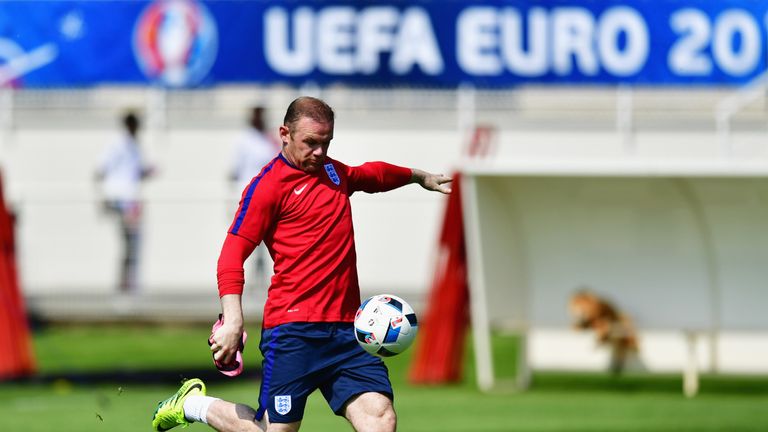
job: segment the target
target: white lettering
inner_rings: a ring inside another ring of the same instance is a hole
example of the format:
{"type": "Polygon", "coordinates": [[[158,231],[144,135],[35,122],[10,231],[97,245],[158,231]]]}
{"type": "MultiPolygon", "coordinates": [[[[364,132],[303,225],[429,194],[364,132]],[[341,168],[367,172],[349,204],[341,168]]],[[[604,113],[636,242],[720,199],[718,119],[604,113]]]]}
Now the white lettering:
{"type": "Polygon", "coordinates": [[[405,74],[410,72],[414,66],[418,65],[424,74],[435,75],[442,73],[444,66],[440,50],[428,15],[423,8],[411,7],[404,11],[399,31],[396,37],[395,48],[390,58],[390,67],[395,74],[405,74]]]}
{"type": "Polygon", "coordinates": [[[668,58],[669,67],[676,74],[685,76],[706,75],[712,71],[712,62],[703,52],[710,38],[711,28],[708,18],[704,13],[696,9],[682,9],[671,16],[670,23],[672,28],[681,38],[677,40],[670,50],[668,58]]]}
{"type": "Polygon", "coordinates": [[[457,59],[460,66],[466,72],[477,75],[498,75],[504,71],[498,53],[498,26],[496,9],[491,7],[473,7],[463,10],[459,16],[457,24],[457,59]]]}
{"type": "Polygon", "coordinates": [[[588,10],[574,7],[556,8],[552,13],[553,41],[553,71],[559,75],[569,75],[572,70],[572,58],[579,71],[586,75],[596,75],[598,71],[598,62],[593,43],[595,28],[594,19],[588,10]]]}
{"type": "Polygon", "coordinates": [[[396,74],[406,74],[418,66],[423,73],[434,75],[442,73],[445,65],[428,15],[423,8],[411,7],[400,14],[396,7],[380,6],[365,8],[359,11],[352,7],[335,6],[321,9],[315,12],[305,7],[297,8],[290,19],[285,9],[274,6],[265,12],[264,41],[267,64],[278,73],[295,76],[312,73],[315,68],[324,73],[340,75],[349,75],[357,73],[374,74],[382,68],[381,61],[385,52],[390,54],[388,67],[396,74]]]}
{"type": "Polygon", "coordinates": [[[274,70],[285,75],[303,75],[311,72],[314,66],[313,45],[313,12],[308,8],[299,8],[294,13],[292,30],[293,49],[291,49],[288,16],[284,9],[277,7],[272,7],[265,12],[264,19],[264,34],[265,56],[267,61],[274,70]]]}
{"type": "Polygon", "coordinates": [[[457,27],[457,55],[460,67],[468,73],[479,75],[499,75],[506,70],[516,75],[533,77],[552,73],[562,76],[578,73],[589,76],[597,75],[602,67],[609,73],[619,76],[627,76],[638,73],[647,62],[650,48],[649,32],[643,17],[634,9],[627,7],[610,8],[596,21],[589,10],[576,7],[553,8],[549,11],[540,7],[529,8],[525,19],[517,8],[506,7],[501,10],[490,7],[475,7],[465,9],[460,15],[457,27]]]}
{"type": "Polygon", "coordinates": [[[759,61],[761,48],[760,32],[752,17],[742,10],[733,9],[723,12],[716,21],[712,48],[715,59],[719,67],[729,74],[739,76],[752,72],[759,61]],[[738,35],[740,39],[740,50],[735,50],[734,45],[734,38],[738,35]]]}
{"type": "Polygon", "coordinates": [[[646,62],[649,51],[649,35],[643,18],[633,9],[626,7],[617,7],[608,10],[600,17],[598,40],[598,48],[603,67],[612,74],[620,76],[628,76],[639,72],[646,62]],[[619,47],[619,38],[621,34],[625,34],[625,47],[622,51],[619,47]]]}
{"type": "Polygon", "coordinates": [[[318,67],[320,71],[331,74],[353,74],[355,70],[354,43],[355,19],[355,10],[350,7],[328,7],[319,12],[317,20],[317,43],[318,67]]]}
{"type": "Polygon", "coordinates": [[[360,14],[358,21],[357,70],[365,74],[370,74],[374,73],[379,69],[380,63],[380,59],[382,52],[388,52],[392,50],[394,42],[394,32],[396,28],[398,20],[398,11],[392,7],[371,7],[363,10],[360,14]]]}
{"type": "MultiPolygon", "coordinates": [[[[602,72],[618,77],[629,77],[641,72],[649,60],[653,30],[638,11],[628,6],[610,7],[597,17],[587,8],[569,6],[547,8],[536,6],[520,9],[515,7],[471,6],[460,11],[456,23],[456,62],[464,73],[480,77],[499,76],[506,73],[524,77],[559,76],[596,76],[602,72]]],[[[404,8],[379,4],[367,7],[342,6],[285,8],[277,6],[269,7],[264,14],[264,51],[267,64],[278,73],[291,76],[307,75],[316,71],[332,75],[377,74],[386,69],[390,74],[403,75],[419,71],[430,76],[444,73],[445,65],[428,11],[416,6],[404,8]]],[[[730,76],[745,76],[755,72],[764,56],[763,23],[748,10],[735,8],[725,10],[713,20],[705,11],[694,8],[683,8],[672,12],[668,22],[675,38],[667,55],[669,70],[677,76],[706,77],[716,69],[730,76]]],[[[764,24],[768,27],[768,13],[764,24]]]]}
{"type": "Polygon", "coordinates": [[[528,13],[527,30],[527,53],[524,47],[522,19],[519,12],[512,8],[505,8],[502,15],[502,53],[506,67],[513,73],[523,76],[539,76],[547,73],[547,51],[548,31],[547,27],[548,21],[546,11],[541,8],[531,8],[528,13]]]}

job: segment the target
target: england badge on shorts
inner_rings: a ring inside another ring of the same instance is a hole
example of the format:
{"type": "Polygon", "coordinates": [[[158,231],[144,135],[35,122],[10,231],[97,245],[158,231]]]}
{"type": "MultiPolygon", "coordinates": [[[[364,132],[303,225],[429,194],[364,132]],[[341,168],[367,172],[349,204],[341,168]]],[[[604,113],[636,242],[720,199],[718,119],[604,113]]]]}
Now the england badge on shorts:
{"type": "Polygon", "coordinates": [[[281,395],[279,396],[275,396],[275,408],[278,414],[284,415],[288,413],[291,409],[291,395],[281,395]]]}
{"type": "Polygon", "coordinates": [[[340,179],[332,163],[328,163],[324,165],[324,167],[331,181],[336,185],[340,185],[340,179]]]}

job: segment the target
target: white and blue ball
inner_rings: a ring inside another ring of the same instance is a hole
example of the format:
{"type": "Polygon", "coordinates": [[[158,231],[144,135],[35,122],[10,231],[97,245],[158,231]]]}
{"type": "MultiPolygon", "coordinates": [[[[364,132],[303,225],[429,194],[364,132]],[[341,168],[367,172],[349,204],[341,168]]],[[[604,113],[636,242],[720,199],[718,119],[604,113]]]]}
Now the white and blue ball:
{"type": "Polygon", "coordinates": [[[354,324],[357,342],[369,353],[383,357],[388,357],[396,355],[406,350],[412,343],[415,338],[418,328],[416,315],[410,305],[402,299],[396,296],[388,294],[374,296],[364,300],[356,313],[354,324]]]}

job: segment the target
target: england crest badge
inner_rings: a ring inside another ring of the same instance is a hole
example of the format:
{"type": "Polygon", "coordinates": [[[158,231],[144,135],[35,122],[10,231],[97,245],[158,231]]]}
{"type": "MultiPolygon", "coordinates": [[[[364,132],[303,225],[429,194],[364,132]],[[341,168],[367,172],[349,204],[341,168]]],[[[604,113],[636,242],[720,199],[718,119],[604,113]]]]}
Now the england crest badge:
{"type": "Polygon", "coordinates": [[[340,178],[335,170],[335,169],[332,163],[328,163],[324,165],[324,167],[331,181],[336,185],[340,185],[340,178]]]}
{"type": "Polygon", "coordinates": [[[284,415],[288,413],[291,409],[291,395],[281,395],[279,396],[275,396],[275,408],[278,414],[284,415]]]}

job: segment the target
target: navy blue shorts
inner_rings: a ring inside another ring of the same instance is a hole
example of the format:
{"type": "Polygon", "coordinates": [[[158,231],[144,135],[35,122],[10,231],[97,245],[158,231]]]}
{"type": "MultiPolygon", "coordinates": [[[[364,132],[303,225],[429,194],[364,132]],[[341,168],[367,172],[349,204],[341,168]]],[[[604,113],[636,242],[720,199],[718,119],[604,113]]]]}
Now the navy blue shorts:
{"type": "Polygon", "coordinates": [[[287,323],[273,328],[262,330],[260,349],[263,355],[262,370],[263,376],[256,419],[261,420],[266,410],[272,423],[290,423],[302,420],[307,398],[315,389],[320,389],[334,413],[341,416],[345,405],[353,396],[367,392],[379,392],[393,400],[393,393],[386,366],[381,359],[365,352],[356,340],[352,323],[287,323]]]}

